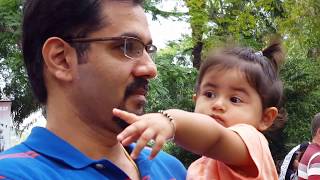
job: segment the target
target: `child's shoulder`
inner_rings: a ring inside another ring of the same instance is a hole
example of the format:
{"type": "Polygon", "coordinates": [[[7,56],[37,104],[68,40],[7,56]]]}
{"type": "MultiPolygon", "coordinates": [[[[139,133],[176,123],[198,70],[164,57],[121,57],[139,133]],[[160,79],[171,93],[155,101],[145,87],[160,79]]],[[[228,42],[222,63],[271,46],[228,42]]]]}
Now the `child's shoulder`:
{"type": "Polygon", "coordinates": [[[241,138],[244,142],[248,148],[252,146],[253,146],[253,148],[257,147],[257,146],[262,148],[260,149],[266,149],[266,147],[268,151],[270,151],[268,147],[268,142],[264,135],[254,127],[252,125],[244,124],[237,124],[235,125],[227,128],[237,133],[241,138]]]}
{"type": "Polygon", "coordinates": [[[228,127],[230,129],[236,131],[245,131],[243,132],[250,131],[247,133],[254,133],[263,134],[257,130],[254,126],[247,124],[235,124],[235,125],[228,127]]]}

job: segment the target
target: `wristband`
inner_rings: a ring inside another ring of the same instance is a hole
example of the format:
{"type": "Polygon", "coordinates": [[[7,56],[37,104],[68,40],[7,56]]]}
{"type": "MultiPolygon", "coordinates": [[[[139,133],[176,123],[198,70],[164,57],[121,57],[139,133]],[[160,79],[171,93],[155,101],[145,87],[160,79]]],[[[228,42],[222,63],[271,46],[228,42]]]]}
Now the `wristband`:
{"type": "Polygon", "coordinates": [[[170,114],[169,115],[167,111],[159,110],[158,112],[160,113],[168,119],[172,127],[172,133],[173,131],[172,135],[173,134],[172,138],[171,138],[166,141],[174,141],[174,139],[176,131],[176,127],[173,121],[174,120],[172,116],[170,114]]]}

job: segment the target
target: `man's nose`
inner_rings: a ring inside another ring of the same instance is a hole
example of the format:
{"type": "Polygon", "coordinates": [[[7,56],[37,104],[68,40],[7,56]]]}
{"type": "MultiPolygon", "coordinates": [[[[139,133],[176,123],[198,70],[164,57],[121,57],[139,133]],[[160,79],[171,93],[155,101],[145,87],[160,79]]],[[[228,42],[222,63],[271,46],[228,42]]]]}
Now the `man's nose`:
{"type": "Polygon", "coordinates": [[[151,57],[148,53],[144,53],[144,54],[140,59],[135,62],[137,62],[134,68],[133,73],[135,77],[142,77],[147,79],[151,79],[155,77],[156,77],[157,73],[157,69],[155,64],[151,57]]]}

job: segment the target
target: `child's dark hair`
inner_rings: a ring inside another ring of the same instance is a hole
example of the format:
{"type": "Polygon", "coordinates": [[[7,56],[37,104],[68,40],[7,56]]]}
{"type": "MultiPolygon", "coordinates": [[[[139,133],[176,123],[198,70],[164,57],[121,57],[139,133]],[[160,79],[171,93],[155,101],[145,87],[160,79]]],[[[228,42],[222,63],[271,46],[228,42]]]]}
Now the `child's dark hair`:
{"type": "MultiPolygon", "coordinates": [[[[196,84],[196,93],[198,93],[203,77],[209,68],[228,69],[237,69],[244,73],[249,84],[256,90],[260,97],[262,102],[263,109],[270,107],[275,107],[282,111],[281,103],[283,91],[283,86],[281,81],[279,77],[279,68],[284,59],[284,53],[283,49],[281,45],[281,41],[277,39],[272,41],[268,47],[262,51],[256,52],[253,49],[244,47],[230,47],[219,49],[210,54],[202,64],[200,68],[199,73],[196,84]]],[[[279,113],[281,121],[279,125],[275,123],[274,124],[271,129],[274,130],[280,127],[282,127],[285,121],[283,114],[279,113]]]]}

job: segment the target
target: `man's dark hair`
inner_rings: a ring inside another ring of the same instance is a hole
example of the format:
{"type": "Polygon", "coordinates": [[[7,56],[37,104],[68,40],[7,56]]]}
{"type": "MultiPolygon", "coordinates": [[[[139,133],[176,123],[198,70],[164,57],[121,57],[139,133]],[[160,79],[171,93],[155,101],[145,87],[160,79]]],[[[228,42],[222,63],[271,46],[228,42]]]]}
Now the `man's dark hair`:
{"type": "Polygon", "coordinates": [[[320,127],[320,113],[317,113],[314,117],[311,124],[312,131],[311,134],[312,132],[312,137],[315,137],[317,133],[317,131],[320,127]]]}
{"type": "MultiPolygon", "coordinates": [[[[136,5],[142,5],[143,0],[26,0],[24,5],[23,12],[22,37],[22,48],[24,61],[30,83],[33,90],[34,94],[41,104],[45,104],[47,100],[47,91],[43,76],[43,66],[42,47],[46,40],[51,37],[58,37],[64,39],[83,37],[86,37],[88,34],[96,31],[107,25],[108,22],[102,21],[102,7],[107,1],[122,2],[130,2],[136,5]]],[[[76,45],[72,45],[76,50],[78,58],[82,57],[89,46],[85,44],[78,44],[76,45]]]]}

